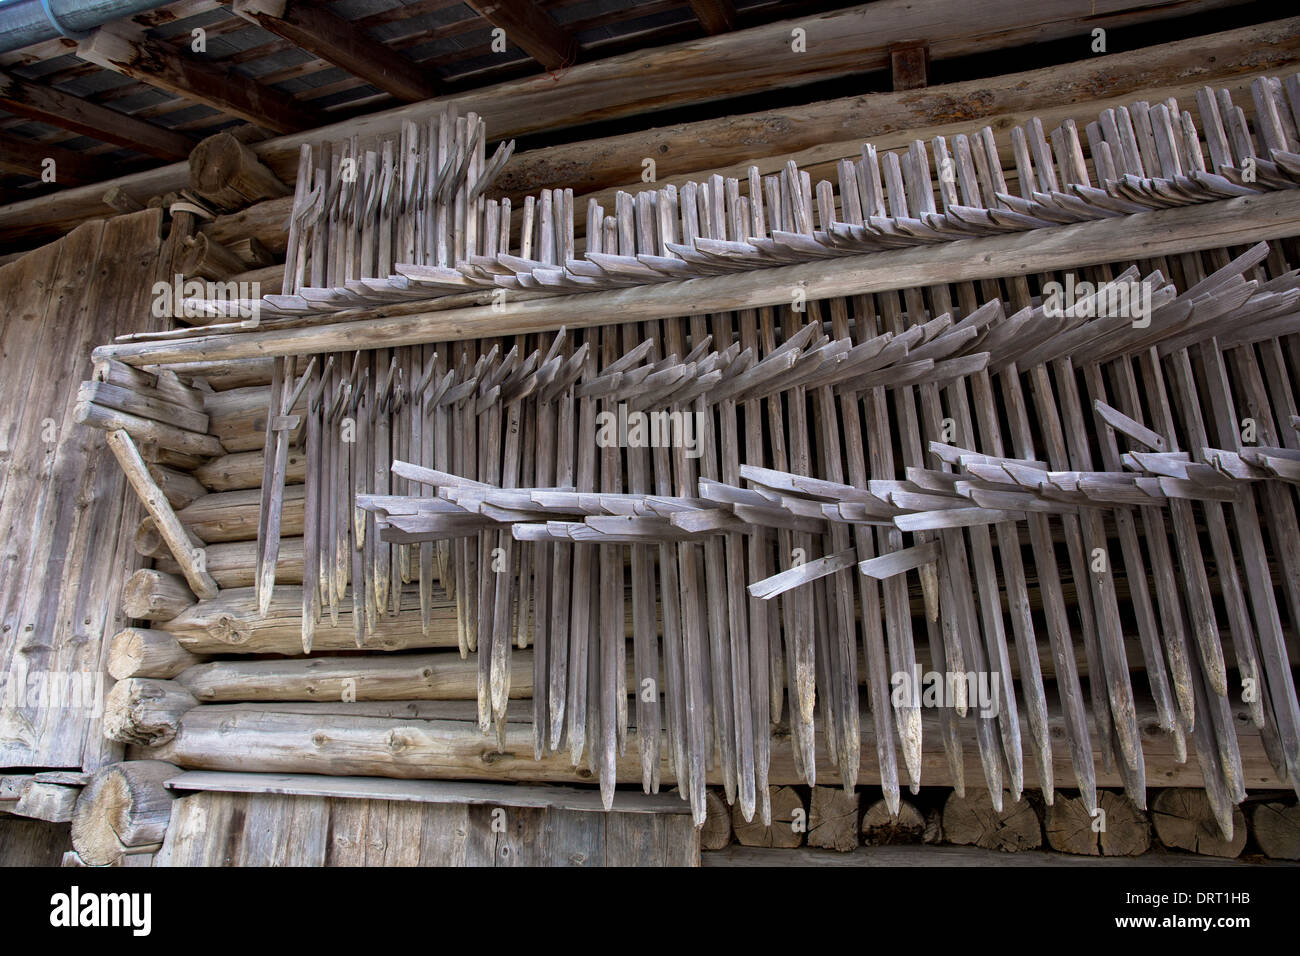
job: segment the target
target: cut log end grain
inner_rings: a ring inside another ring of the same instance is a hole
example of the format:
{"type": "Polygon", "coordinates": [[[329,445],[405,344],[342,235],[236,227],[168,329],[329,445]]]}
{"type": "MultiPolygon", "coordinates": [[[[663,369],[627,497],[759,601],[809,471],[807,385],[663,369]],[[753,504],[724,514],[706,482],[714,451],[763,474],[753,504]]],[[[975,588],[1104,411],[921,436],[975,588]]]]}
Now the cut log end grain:
{"type": "Polygon", "coordinates": [[[133,678],[115,683],[106,700],[103,721],[104,736],[120,742],[150,746],[166,743],[176,735],[181,716],[198,704],[196,698],[182,685],[169,681],[140,678],[133,678]]]}
{"type": "Polygon", "coordinates": [[[1232,833],[1225,835],[1217,823],[1207,795],[1203,790],[1173,788],[1162,790],[1152,803],[1152,821],[1157,837],[1164,846],[1204,855],[1231,858],[1239,856],[1245,846],[1247,835],[1245,816],[1239,807],[1233,807],[1232,833]]]}
{"type": "Polygon", "coordinates": [[[942,815],[943,830],[948,842],[960,845],[972,845],[1011,852],[1036,848],[1042,845],[1041,825],[1038,816],[1030,802],[1024,798],[1014,803],[1004,794],[1002,810],[994,810],[989,791],[970,789],[964,798],[953,793],[945,803],[942,815]]]}
{"type": "Polygon", "coordinates": [[[189,155],[190,185],[198,194],[224,210],[239,209],[254,202],[289,195],[289,190],[261,161],[251,149],[226,131],[208,138],[199,143],[189,155]]]}
{"type": "Polygon", "coordinates": [[[119,681],[134,677],[170,678],[205,659],[182,648],[173,636],[163,631],[140,628],[125,628],[113,637],[109,652],[108,669],[110,676],[119,681]]]}
{"type": "Polygon", "coordinates": [[[1252,831],[1261,851],[1268,857],[1272,859],[1300,860],[1300,805],[1286,805],[1279,803],[1264,803],[1255,807],[1251,816],[1252,831]]]}
{"type": "MultiPolygon", "coordinates": [[[[869,846],[883,846],[922,843],[926,833],[927,821],[916,807],[908,801],[900,801],[898,815],[892,815],[885,800],[881,799],[871,804],[863,814],[861,829],[863,844],[869,846]]],[[[936,830],[938,818],[936,813],[935,818],[936,830]]]]}
{"type": "Polygon", "coordinates": [[[71,836],[74,849],[85,866],[119,866],[127,855],[151,853],[161,846],[171,816],[172,794],[164,786],[165,781],[179,774],[179,768],[166,762],[147,760],[112,764],[97,771],[80,795],[72,815],[71,836]]]}
{"type": "Polygon", "coordinates": [[[182,577],[149,569],[141,569],[130,576],[123,589],[122,608],[127,618],[155,621],[166,621],[175,617],[197,601],[182,577]]]}
{"type": "Polygon", "coordinates": [[[836,787],[814,786],[812,792],[811,808],[809,818],[808,841],[809,846],[828,848],[843,852],[853,851],[858,845],[858,797],[856,791],[847,791],[836,787]]]}
{"type": "Polygon", "coordinates": [[[1149,851],[1151,843],[1151,828],[1145,813],[1134,805],[1125,794],[1103,791],[1098,794],[1099,814],[1093,815],[1082,799],[1057,793],[1052,804],[1046,808],[1044,824],[1048,843],[1055,850],[1076,855],[1107,856],[1136,856],[1149,851]]]}
{"type": "Polygon", "coordinates": [[[705,850],[721,850],[732,843],[732,813],[721,794],[714,790],[706,792],[706,818],[700,832],[701,848],[705,850]]]}
{"type": "Polygon", "coordinates": [[[756,812],[752,821],[746,822],[738,805],[732,807],[732,820],[736,841],[745,846],[790,848],[802,845],[808,822],[807,811],[802,797],[794,787],[770,787],[771,813],[771,826],[764,826],[756,812]]]}

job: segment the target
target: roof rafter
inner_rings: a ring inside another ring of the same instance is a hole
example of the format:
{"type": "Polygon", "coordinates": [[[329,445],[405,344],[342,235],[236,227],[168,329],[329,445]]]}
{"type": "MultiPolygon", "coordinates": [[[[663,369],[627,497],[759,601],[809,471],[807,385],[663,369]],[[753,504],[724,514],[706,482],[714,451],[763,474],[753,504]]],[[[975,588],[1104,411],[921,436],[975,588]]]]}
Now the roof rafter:
{"type": "Polygon", "coordinates": [[[404,101],[413,102],[431,98],[439,94],[438,84],[428,72],[350,23],[320,6],[295,0],[235,0],[231,12],[286,40],[329,63],[335,65],[404,101]]]}
{"type": "Polygon", "coordinates": [[[77,55],[85,60],[182,97],[202,103],[279,133],[295,132],[321,125],[328,121],[323,113],[302,105],[286,94],[258,83],[245,75],[222,69],[197,58],[183,55],[164,45],[140,36],[132,36],[102,27],[78,46],[77,55]]]}
{"type": "Polygon", "coordinates": [[[103,180],[106,173],[111,175],[114,171],[113,165],[64,147],[0,133],[0,170],[26,175],[36,179],[42,179],[46,169],[45,161],[51,158],[54,162],[52,183],[68,185],[81,185],[103,180]]]}
{"type": "Polygon", "coordinates": [[[550,16],[530,0],[466,0],[467,5],[490,23],[504,30],[508,41],[521,49],[550,71],[573,65],[577,55],[577,43],[570,34],[558,26],[550,16]]]}
{"type": "Polygon", "coordinates": [[[712,35],[731,31],[735,28],[736,14],[734,3],[730,0],[690,0],[690,5],[696,17],[707,32],[712,35]]]}
{"type": "Polygon", "coordinates": [[[189,137],[45,85],[27,81],[0,71],[0,107],[16,115],[91,137],[106,143],[127,147],[158,158],[170,160],[185,159],[195,142],[189,137]]]}

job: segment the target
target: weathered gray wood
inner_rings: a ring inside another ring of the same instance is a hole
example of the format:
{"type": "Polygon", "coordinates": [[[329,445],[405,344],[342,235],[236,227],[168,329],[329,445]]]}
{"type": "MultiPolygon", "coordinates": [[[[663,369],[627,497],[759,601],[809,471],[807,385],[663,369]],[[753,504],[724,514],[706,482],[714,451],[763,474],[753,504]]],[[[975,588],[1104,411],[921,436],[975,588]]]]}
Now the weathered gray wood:
{"type": "Polygon", "coordinates": [[[123,591],[122,608],[127,617],[155,621],[168,621],[195,603],[194,596],[182,578],[150,569],[140,569],[129,578],[123,591]]]}
{"type": "Polygon", "coordinates": [[[151,477],[143,460],[127,432],[118,430],[108,433],[107,440],[119,463],[171,551],[192,591],[201,598],[213,598],[220,589],[205,568],[205,559],[201,544],[197,550],[166,497],[151,477]]]}
{"type": "MultiPolygon", "coordinates": [[[[301,660],[217,661],[198,663],[171,676],[202,702],[270,700],[439,700],[474,699],[477,693],[476,666],[451,653],[409,654],[378,657],[316,657],[301,660]]],[[[532,692],[531,652],[517,652],[511,659],[510,698],[527,698],[532,692]]]]}
{"type": "Polygon", "coordinates": [[[119,865],[125,856],[152,853],[161,848],[171,818],[173,795],[164,786],[165,782],[180,773],[178,768],[165,762],[144,760],[112,764],[97,771],[79,797],[72,818],[72,839],[74,848],[85,865],[96,866],[119,865]]]}
{"type": "MultiPolygon", "coordinates": [[[[792,287],[805,287],[809,299],[1044,271],[1170,252],[1180,252],[1282,237],[1300,228],[1300,198],[1288,190],[1072,225],[1045,233],[976,238],[966,243],[881,252],[877,254],[690,280],[694,309],[716,312],[785,302],[792,287]]],[[[260,331],[171,342],[102,346],[94,351],[95,361],[119,360],[133,365],[166,364],[259,356],[317,353],[343,349],[363,334],[369,344],[391,346],[458,339],[472,331],[476,336],[511,335],[554,328],[597,325],[615,316],[621,321],[638,321],[673,315],[678,309],[676,283],[670,282],[624,290],[505,303],[501,309],[488,306],[367,319],[303,329],[260,331]]]]}
{"type": "Polygon", "coordinates": [[[111,739],[127,743],[155,745],[167,742],[175,736],[180,718],[199,703],[186,688],[176,682],[143,678],[132,678],[116,682],[106,701],[103,721],[104,733],[111,739]]]}
{"type": "Polygon", "coordinates": [[[173,636],[163,631],[140,628],[127,628],[119,632],[113,637],[108,656],[108,672],[116,681],[134,677],[170,678],[205,659],[182,648],[173,636]]]}
{"type": "Polygon", "coordinates": [[[10,812],[18,816],[28,817],[52,823],[67,823],[73,819],[73,808],[80,792],[80,788],[31,780],[24,788],[18,800],[10,806],[10,812]]]}

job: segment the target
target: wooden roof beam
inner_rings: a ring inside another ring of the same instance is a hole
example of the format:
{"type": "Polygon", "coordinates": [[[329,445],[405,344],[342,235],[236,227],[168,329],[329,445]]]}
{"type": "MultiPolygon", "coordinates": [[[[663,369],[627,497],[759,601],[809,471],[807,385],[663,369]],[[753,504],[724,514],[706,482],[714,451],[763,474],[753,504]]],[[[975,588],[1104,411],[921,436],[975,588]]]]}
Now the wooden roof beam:
{"type": "Polygon", "coordinates": [[[0,107],[16,115],[91,137],[103,142],[128,147],[142,153],[166,160],[186,159],[195,142],[189,137],[42,84],[30,82],[0,71],[0,107]]]}
{"type": "Polygon", "coordinates": [[[97,182],[113,172],[113,165],[60,146],[0,133],[0,170],[25,175],[41,180],[47,167],[45,162],[48,158],[54,160],[54,183],[58,185],[79,185],[97,182]]]}
{"type": "Polygon", "coordinates": [[[696,17],[707,32],[712,35],[728,32],[735,28],[736,18],[736,13],[733,0],[690,0],[690,5],[696,17]]]}
{"type": "Polygon", "coordinates": [[[324,115],[295,101],[288,95],[258,83],[244,75],[220,68],[195,57],[186,56],[141,35],[134,36],[104,26],[78,45],[77,57],[174,94],[209,106],[279,133],[296,132],[322,125],[327,121],[324,115]]]}
{"type": "Polygon", "coordinates": [[[440,91],[436,82],[428,73],[399,53],[374,39],[361,29],[321,6],[296,0],[234,0],[232,12],[403,101],[414,102],[435,97],[440,91]]]}
{"type": "Polygon", "coordinates": [[[573,65],[577,55],[577,45],[575,39],[556,24],[549,15],[530,0],[466,0],[467,5],[494,26],[504,29],[507,40],[524,51],[550,71],[573,65]]]}

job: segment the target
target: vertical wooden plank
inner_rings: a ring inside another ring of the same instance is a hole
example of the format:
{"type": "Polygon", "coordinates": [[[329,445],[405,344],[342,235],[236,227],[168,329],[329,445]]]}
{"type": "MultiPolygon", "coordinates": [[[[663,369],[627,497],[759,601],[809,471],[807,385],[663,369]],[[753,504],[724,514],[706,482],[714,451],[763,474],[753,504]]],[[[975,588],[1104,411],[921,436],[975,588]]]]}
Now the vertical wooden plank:
{"type": "Polygon", "coordinates": [[[607,814],[605,822],[606,865],[611,867],[642,866],[658,866],[662,863],[664,835],[662,831],[661,818],[658,814],[615,813],[607,814]]]}
{"type": "Polygon", "coordinates": [[[467,805],[454,805],[428,804],[422,806],[419,858],[419,865],[423,867],[457,867],[466,865],[466,855],[470,825],[467,805]]]}
{"type": "Polygon", "coordinates": [[[233,794],[234,799],[242,803],[244,812],[243,838],[239,855],[231,864],[241,866],[284,866],[287,856],[287,846],[294,801],[300,798],[277,794],[233,794]]]}
{"type": "Polygon", "coordinates": [[[548,810],[544,808],[508,808],[505,832],[499,834],[496,846],[496,865],[500,867],[526,867],[546,865],[550,854],[550,828],[548,810]]]}
{"type": "Polygon", "coordinates": [[[369,807],[369,801],[356,799],[334,799],[329,801],[330,814],[326,837],[325,865],[335,867],[359,866],[365,864],[366,830],[369,807]]]}
{"type": "Polygon", "coordinates": [[[283,864],[287,866],[325,866],[328,847],[327,841],[330,825],[330,802],[327,798],[301,796],[294,798],[285,832],[285,852],[283,864]]]}
{"type": "Polygon", "coordinates": [[[606,861],[605,814],[567,810],[549,809],[547,813],[549,841],[545,866],[604,866],[606,861]]]}
{"type": "Polygon", "coordinates": [[[388,803],[387,844],[383,862],[384,866],[410,867],[420,865],[422,845],[421,840],[421,830],[424,820],[423,807],[420,803],[392,801],[388,803]]]}

